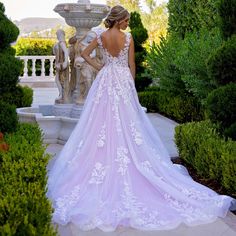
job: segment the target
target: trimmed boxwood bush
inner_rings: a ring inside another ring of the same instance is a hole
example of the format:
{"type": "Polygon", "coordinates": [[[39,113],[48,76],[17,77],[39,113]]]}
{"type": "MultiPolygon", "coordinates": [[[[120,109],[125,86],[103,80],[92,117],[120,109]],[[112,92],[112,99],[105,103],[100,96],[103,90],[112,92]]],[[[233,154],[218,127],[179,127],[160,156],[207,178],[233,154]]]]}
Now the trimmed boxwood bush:
{"type": "Polygon", "coordinates": [[[17,108],[22,107],[30,107],[32,103],[33,99],[33,89],[30,89],[32,88],[26,86],[22,86],[18,85],[15,91],[14,96],[10,93],[12,92],[7,92],[1,95],[0,94],[0,99],[5,101],[6,102],[10,104],[14,104],[17,108]]]}
{"type": "Polygon", "coordinates": [[[17,38],[19,34],[19,30],[15,24],[6,17],[4,13],[5,13],[5,9],[4,5],[0,2],[0,51],[5,48],[12,42],[16,41],[17,38]]]}
{"type": "Polygon", "coordinates": [[[175,130],[175,141],[179,151],[180,157],[193,167],[197,172],[201,176],[208,179],[214,179],[218,181],[228,192],[235,196],[236,196],[236,180],[235,176],[236,170],[236,142],[231,140],[224,140],[217,132],[217,127],[208,120],[205,121],[188,123],[177,126],[175,130]]]}
{"type": "Polygon", "coordinates": [[[223,43],[221,47],[219,47],[217,51],[210,56],[207,62],[207,69],[209,74],[219,85],[223,85],[227,84],[231,82],[236,82],[236,34],[229,39],[223,43]]]}
{"type": "Polygon", "coordinates": [[[16,107],[13,105],[11,105],[1,100],[0,101],[0,132],[12,132],[16,129],[18,121],[16,110],[16,107]]]}
{"type": "Polygon", "coordinates": [[[18,128],[15,133],[5,135],[5,140],[9,147],[9,151],[5,152],[0,152],[0,217],[0,235],[20,235],[51,236],[56,235],[51,223],[51,217],[52,209],[49,201],[46,196],[46,185],[47,181],[46,174],[46,167],[49,159],[49,155],[45,155],[45,147],[42,143],[42,136],[38,126],[30,124],[19,124],[18,128]]]}
{"type": "Polygon", "coordinates": [[[227,128],[236,121],[236,84],[232,83],[229,84],[224,86],[219,87],[218,89],[214,90],[208,95],[207,102],[207,113],[209,118],[214,122],[220,122],[222,128],[227,128]]]}

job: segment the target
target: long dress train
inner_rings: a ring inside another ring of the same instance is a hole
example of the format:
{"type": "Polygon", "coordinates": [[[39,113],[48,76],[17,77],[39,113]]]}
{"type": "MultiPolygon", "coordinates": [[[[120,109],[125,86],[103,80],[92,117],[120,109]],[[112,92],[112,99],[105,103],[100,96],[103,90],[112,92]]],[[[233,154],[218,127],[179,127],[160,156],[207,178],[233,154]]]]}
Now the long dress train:
{"type": "Polygon", "coordinates": [[[103,51],[105,59],[105,65],[98,74],[90,90],[84,106],[83,112],[79,121],[48,175],[48,196],[52,201],[54,209],[53,222],[64,225],[71,222],[83,231],[98,228],[104,231],[113,231],[120,225],[145,230],[160,230],[176,228],[181,222],[190,225],[195,225],[214,221],[218,217],[224,217],[228,211],[233,199],[224,195],[219,195],[210,189],[192,180],[190,176],[182,173],[171,161],[169,156],[157,133],[139,103],[134,83],[128,64],[128,53],[130,41],[130,34],[126,33],[126,44],[117,57],[113,57],[102,45],[101,35],[96,36],[99,46],[103,51]]]}

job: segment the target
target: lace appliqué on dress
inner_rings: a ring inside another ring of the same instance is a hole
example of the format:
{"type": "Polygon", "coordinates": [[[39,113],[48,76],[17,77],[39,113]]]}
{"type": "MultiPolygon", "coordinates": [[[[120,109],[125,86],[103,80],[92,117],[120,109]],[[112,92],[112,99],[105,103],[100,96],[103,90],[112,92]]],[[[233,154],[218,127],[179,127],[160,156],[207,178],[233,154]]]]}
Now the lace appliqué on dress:
{"type": "Polygon", "coordinates": [[[102,184],[107,172],[107,171],[109,167],[110,166],[101,166],[103,165],[99,162],[98,161],[95,165],[95,167],[92,172],[90,180],[89,179],[89,184],[95,184],[97,185],[102,184]]]}
{"type": "Polygon", "coordinates": [[[135,126],[135,122],[133,121],[131,121],[130,124],[131,131],[132,137],[133,137],[136,144],[139,145],[143,144],[143,142],[142,137],[140,132],[138,132],[135,126]]]}
{"type": "Polygon", "coordinates": [[[65,224],[70,220],[68,214],[71,208],[76,204],[80,197],[80,186],[78,185],[74,187],[74,189],[68,194],[67,194],[62,197],[56,199],[55,202],[56,205],[54,214],[54,218],[58,218],[57,217],[65,224]]]}
{"type": "Polygon", "coordinates": [[[97,147],[101,147],[100,148],[104,146],[106,138],[106,132],[105,134],[106,130],[106,126],[107,125],[103,124],[101,131],[100,131],[97,143],[97,147]]]}
{"type": "Polygon", "coordinates": [[[130,163],[130,159],[127,154],[128,154],[128,149],[123,147],[119,147],[118,149],[117,147],[117,158],[114,160],[119,163],[119,167],[117,171],[123,176],[125,175],[127,171],[128,165],[130,163]]]}

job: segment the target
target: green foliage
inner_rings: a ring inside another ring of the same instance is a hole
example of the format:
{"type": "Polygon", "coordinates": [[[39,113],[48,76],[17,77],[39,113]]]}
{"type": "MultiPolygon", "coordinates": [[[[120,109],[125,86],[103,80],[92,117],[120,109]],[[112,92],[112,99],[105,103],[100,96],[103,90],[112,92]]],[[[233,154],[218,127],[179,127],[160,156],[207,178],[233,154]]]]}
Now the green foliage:
{"type": "Polygon", "coordinates": [[[223,43],[221,47],[217,48],[219,49],[209,57],[207,63],[207,69],[209,74],[219,85],[223,85],[227,84],[231,82],[236,82],[236,34],[229,39],[223,43]]]}
{"type": "Polygon", "coordinates": [[[144,25],[148,32],[148,36],[149,36],[145,44],[146,46],[147,47],[153,43],[154,42],[159,44],[161,36],[166,37],[167,32],[168,20],[167,6],[166,3],[161,4],[157,6],[155,1],[151,0],[149,4],[155,4],[150,6],[150,13],[144,12],[142,13],[141,18],[142,16],[142,21],[144,25]]]}
{"type": "Polygon", "coordinates": [[[174,96],[168,93],[161,90],[161,91],[155,90],[157,91],[148,91],[140,92],[138,93],[140,104],[141,102],[142,106],[146,107],[149,112],[158,112],[178,122],[182,123],[195,120],[195,121],[204,119],[203,118],[203,113],[202,108],[197,102],[195,98],[190,96],[174,96]]]}
{"type": "Polygon", "coordinates": [[[186,32],[185,39],[180,42],[179,49],[175,57],[175,63],[181,74],[181,79],[184,83],[187,92],[194,95],[200,103],[204,103],[205,99],[210,91],[216,88],[216,84],[214,80],[208,75],[207,71],[206,60],[210,54],[214,53],[219,47],[222,43],[222,39],[219,30],[217,29],[209,31],[203,28],[197,32],[187,33],[186,32]]]}
{"type": "Polygon", "coordinates": [[[12,132],[16,129],[18,120],[17,118],[16,109],[14,105],[11,105],[1,100],[0,101],[0,132],[12,132]]]}
{"type": "Polygon", "coordinates": [[[230,37],[234,34],[236,34],[236,1],[234,0],[220,0],[219,9],[219,13],[221,21],[221,23],[220,27],[223,35],[226,39],[230,37]]]}
{"type": "Polygon", "coordinates": [[[180,157],[183,159],[193,167],[195,168],[198,173],[205,178],[210,179],[214,179],[221,183],[224,188],[230,193],[236,196],[236,180],[235,176],[236,166],[236,142],[230,140],[226,141],[217,133],[217,127],[213,124],[207,120],[206,121],[189,123],[177,126],[175,130],[175,141],[179,151],[180,157]]]}
{"type": "Polygon", "coordinates": [[[19,107],[30,107],[32,103],[33,99],[33,91],[30,87],[24,86],[24,87],[19,85],[16,88],[15,92],[14,90],[14,95],[13,97],[11,92],[7,92],[0,95],[0,99],[3,100],[8,103],[14,105],[18,108],[19,107]]]}
{"type": "Polygon", "coordinates": [[[148,112],[159,112],[158,103],[159,97],[159,93],[156,91],[143,91],[138,93],[139,101],[142,106],[146,107],[148,112]]]}
{"type": "Polygon", "coordinates": [[[198,0],[200,1],[192,0],[178,0],[180,1],[173,0],[169,0],[168,4],[169,18],[168,22],[169,26],[168,32],[175,34],[183,40],[187,32],[199,31],[201,28],[205,28],[209,30],[215,27],[219,24],[219,18],[217,6],[217,2],[220,0],[198,0]]]}
{"type": "Polygon", "coordinates": [[[121,5],[125,8],[130,12],[132,11],[141,12],[140,5],[140,0],[107,0],[107,5],[108,5],[112,7],[116,5],[121,5]]]}
{"type": "Polygon", "coordinates": [[[212,121],[213,122],[217,123],[218,121],[223,129],[228,127],[234,123],[235,123],[236,119],[236,84],[232,83],[229,84],[224,86],[219,87],[218,89],[214,90],[208,95],[207,102],[207,112],[208,116],[212,121]]]}
{"type": "Polygon", "coordinates": [[[161,90],[167,91],[169,93],[175,96],[181,94],[185,93],[185,83],[181,80],[181,76],[180,71],[176,64],[174,54],[176,56],[181,44],[180,40],[173,37],[166,38],[162,37],[159,45],[154,43],[150,49],[146,59],[147,61],[147,66],[146,73],[152,78],[153,82],[159,84],[161,90]]]}
{"type": "Polygon", "coordinates": [[[0,2],[0,13],[4,13],[5,12],[5,8],[3,4],[3,3],[0,2]]]}
{"type": "Polygon", "coordinates": [[[147,56],[147,62],[148,66],[146,72],[159,84],[160,88],[174,95],[189,94],[197,98],[199,103],[203,103],[209,92],[216,88],[216,84],[207,73],[206,58],[212,53],[221,45],[222,41],[219,30],[213,30],[210,32],[204,29],[203,29],[198,32],[187,33],[184,40],[171,36],[161,39],[160,45],[153,44],[147,56]]]}
{"type": "Polygon", "coordinates": [[[52,50],[53,46],[56,42],[56,40],[54,39],[50,39],[32,38],[20,38],[17,42],[15,46],[14,46],[16,50],[16,55],[20,56],[21,55],[52,55],[52,50]]]}
{"type": "MultiPolygon", "coordinates": [[[[11,48],[10,43],[14,42],[17,38],[19,33],[19,29],[8,19],[4,13],[5,9],[3,4],[0,4],[0,97],[4,96],[5,93],[9,93],[13,96],[17,88],[16,87],[21,70],[23,65],[21,61],[15,58],[15,50],[11,48]]],[[[17,119],[16,110],[15,106],[13,106],[5,102],[1,101],[0,104],[1,109],[0,110],[0,130],[3,132],[13,132],[17,125],[17,119]]]]}
{"type": "Polygon", "coordinates": [[[17,38],[19,34],[19,30],[15,24],[8,19],[4,13],[5,9],[3,4],[1,4],[0,11],[0,52],[4,49],[9,46],[9,44],[15,41],[16,41],[17,38]]]}
{"type": "Polygon", "coordinates": [[[236,122],[234,123],[227,128],[226,127],[223,133],[225,137],[230,137],[231,139],[236,141],[236,122]]]}
{"type": "Polygon", "coordinates": [[[12,55],[7,53],[5,53],[10,51],[8,49],[6,52],[2,53],[0,53],[0,93],[1,95],[6,92],[13,92],[16,88],[16,86],[18,82],[18,78],[22,69],[22,62],[16,58],[12,55]]]}
{"type": "Polygon", "coordinates": [[[141,91],[151,83],[151,79],[143,76],[144,70],[144,66],[143,64],[145,59],[146,53],[146,51],[143,45],[148,37],[148,34],[146,29],[143,25],[141,19],[140,14],[136,12],[132,12],[130,16],[130,20],[129,25],[134,42],[135,49],[135,53],[136,73],[136,81],[135,79],[136,87],[137,91],[141,91]]]}
{"type": "Polygon", "coordinates": [[[9,134],[4,137],[10,148],[8,152],[0,152],[0,205],[0,235],[21,235],[50,236],[57,235],[51,223],[51,216],[52,210],[51,205],[46,196],[47,171],[46,167],[49,159],[49,155],[45,155],[45,148],[42,143],[42,135],[38,127],[38,126],[30,124],[20,124],[17,130],[14,134],[9,134]]]}
{"type": "MultiPolygon", "coordinates": [[[[32,55],[32,56],[37,55],[43,56],[44,55],[52,55],[53,51],[53,47],[57,40],[53,39],[31,38],[20,38],[17,42],[15,46],[14,46],[16,50],[16,54],[19,56],[32,55]]],[[[41,60],[36,60],[36,66],[35,64],[36,70],[36,74],[38,77],[41,73],[41,60]]],[[[50,61],[46,59],[45,64],[45,74],[49,76],[50,66],[50,61]]],[[[32,60],[28,60],[28,74],[31,75],[32,71],[32,60]]]]}

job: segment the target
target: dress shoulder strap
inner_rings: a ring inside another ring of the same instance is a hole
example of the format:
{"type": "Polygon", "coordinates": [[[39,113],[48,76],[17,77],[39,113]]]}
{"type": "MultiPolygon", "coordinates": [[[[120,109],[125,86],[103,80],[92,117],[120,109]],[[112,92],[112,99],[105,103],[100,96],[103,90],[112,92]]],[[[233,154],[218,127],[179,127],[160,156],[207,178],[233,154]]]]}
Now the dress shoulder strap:
{"type": "Polygon", "coordinates": [[[132,35],[130,35],[132,34],[128,32],[124,33],[126,34],[126,40],[125,47],[129,47],[132,35]]]}

